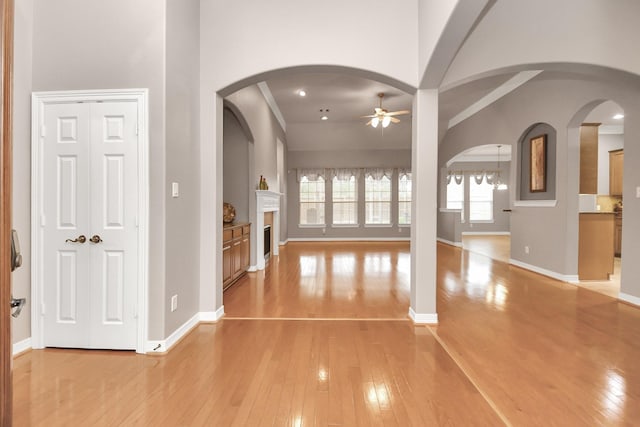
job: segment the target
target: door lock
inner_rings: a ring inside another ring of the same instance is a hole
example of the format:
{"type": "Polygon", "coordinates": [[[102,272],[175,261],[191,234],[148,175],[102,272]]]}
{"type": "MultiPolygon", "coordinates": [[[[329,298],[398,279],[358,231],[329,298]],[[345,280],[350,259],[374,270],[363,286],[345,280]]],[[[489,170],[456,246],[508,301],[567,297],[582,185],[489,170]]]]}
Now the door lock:
{"type": "Polygon", "coordinates": [[[11,303],[10,301],[11,309],[14,310],[11,314],[12,317],[17,318],[20,314],[22,309],[26,303],[26,299],[24,298],[15,298],[11,297],[11,303]]]}
{"type": "Polygon", "coordinates": [[[81,235],[75,239],[66,239],[65,242],[77,243],[81,243],[81,244],[85,243],[87,239],[86,238],[84,235],[81,235]]]}
{"type": "Polygon", "coordinates": [[[94,235],[89,239],[92,243],[96,244],[101,242],[103,241],[99,235],[94,235]]]}

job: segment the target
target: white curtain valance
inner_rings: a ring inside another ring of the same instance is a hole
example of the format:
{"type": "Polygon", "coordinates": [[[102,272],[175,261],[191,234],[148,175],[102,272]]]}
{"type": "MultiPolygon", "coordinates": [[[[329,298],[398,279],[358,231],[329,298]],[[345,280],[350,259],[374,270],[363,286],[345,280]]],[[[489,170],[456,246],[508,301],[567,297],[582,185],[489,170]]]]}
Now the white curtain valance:
{"type": "Polygon", "coordinates": [[[331,176],[339,179],[340,180],[348,180],[352,177],[358,177],[360,170],[361,169],[355,168],[339,168],[335,169],[332,169],[331,174],[331,176]]]}
{"type": "Polygon", "coordinates": [[[461,171],[449,171],[447,175],[447,184],[450,184],[453,177],[454,182],[459,186],[462,182],[464,178],[464,173],[461,171]]]}
{"type": "Polygon", "coordinates": [[[448,171],[447,176],[447,184],[450,184],[452,179],[453,178],[457,185],[461,184],[463,180],[465,175],[467,175],[474,180],[476,184],[480,185],[485,179],[488,184],[493,185],[499,178],[499,171],[484,170],[480,171],[474,171],[470,170],[468,171],[448,171]]]}
{"type": "Polygon", "coordinates": [[[303,177],[305,177],[310,181],[316,181],[320,178],[326,180],[326,170],[323,168],[309,168],[305,169],[297,169],[297,182],[301,182],[303,177]]]}
{"type": "Polygon", "coordinates": [[[401,179],[406,176],[408,180],[411,180],[411,169],[409,168],[398,168],[398,178],[401,179]]]}
{"type": "Polygon", "coordinates": [[[391,180],[393,173],[393,168],[367,168],[364,170],[365,178],[371,177],[375,180],[380,180],[385,176],[391,180]]]}

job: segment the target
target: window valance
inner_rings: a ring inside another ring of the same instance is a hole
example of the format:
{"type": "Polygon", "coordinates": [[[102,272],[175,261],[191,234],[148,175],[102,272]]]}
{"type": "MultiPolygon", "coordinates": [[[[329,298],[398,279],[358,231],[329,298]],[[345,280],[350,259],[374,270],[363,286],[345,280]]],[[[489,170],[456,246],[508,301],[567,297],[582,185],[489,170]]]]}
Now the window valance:
{"type": "Polygon", "coordinates": [[[371,177],[375,180],[381,180],[385,175],[388,179],[392,179],[393,172],[394,168],[364,168],[364,174],[365,178],[371,177]]]}
{"type": "Polygon", "coordinates": [[[297,169],[297,182],[301,182],[302,178],[305,177],[310,181],[315,181],[321,178],[325,181],[327,173],[325,168],[306,168],[304,169],[297,169]]]}
{"type": "Polygon", "coordinates": [[[356,177],[357,178],[360,172],[360,169],[356,168],[337,168],[331,170],[331,176],[339,179],[340,180],[348,180],[352,177],[356,177]]]}

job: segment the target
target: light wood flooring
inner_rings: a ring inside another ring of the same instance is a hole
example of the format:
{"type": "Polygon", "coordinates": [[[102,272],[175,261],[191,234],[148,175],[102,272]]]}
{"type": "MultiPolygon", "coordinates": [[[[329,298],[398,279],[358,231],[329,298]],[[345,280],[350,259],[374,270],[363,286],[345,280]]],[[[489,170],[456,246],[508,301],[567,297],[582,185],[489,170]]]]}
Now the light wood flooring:
{"type": "Polygon", "coordinates": [[[270,262],[266,271],[250,274],[225,293],[226,318],[216,324],[200,325],[165,356],[146,356],[125,352],[58,350],[31,351],[14,360],[15,426],[124,425],[186,426],[542,426],[639,425],[640,410],[640,310],[609,297],[541,276],[480,254],[438,243],[438,327],[413,326],[406,316],[409,304],[409,246],[405,243],[290,243],[270,262]]]}

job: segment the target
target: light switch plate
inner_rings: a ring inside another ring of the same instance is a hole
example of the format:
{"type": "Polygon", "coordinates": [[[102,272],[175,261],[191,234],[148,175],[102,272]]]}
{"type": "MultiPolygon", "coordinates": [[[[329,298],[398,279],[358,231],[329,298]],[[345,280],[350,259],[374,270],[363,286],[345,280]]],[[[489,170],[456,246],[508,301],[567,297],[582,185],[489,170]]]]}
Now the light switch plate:
{"type": "Polygon", "coordinates": [[[640,198],[640,186],[639,186],[637,187],[636,188],[636,198],[640,198]]]}
{"type": "Polygon", "coordinates": [[[172,185],[172,197],[175,198],[179,197],[179,183],[175,182],[173,182],[172,185]]]}

